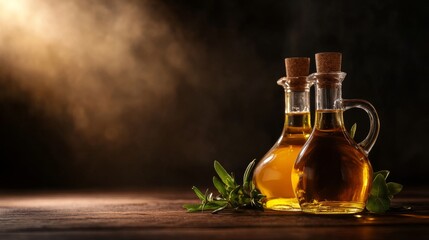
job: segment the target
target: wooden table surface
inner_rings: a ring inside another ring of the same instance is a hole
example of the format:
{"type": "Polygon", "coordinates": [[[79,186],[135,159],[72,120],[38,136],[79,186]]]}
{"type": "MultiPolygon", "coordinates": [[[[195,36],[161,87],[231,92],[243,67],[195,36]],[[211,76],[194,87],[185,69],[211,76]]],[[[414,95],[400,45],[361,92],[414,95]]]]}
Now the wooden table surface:
{"type": "Polygon", "coordinates": [[[92,192],[86,191],[76,192],[0,193],[0,239],[165,239],[323,239],[429,239],[429,192],[426,187],[402,192],[394,201],[395,206],[410,206],[411,210],[401,208],[382,215],[365,213],[361,214],[328,216],[310,215],[299,212],[251,211],[234,212],[227,211],[217,214],[205,213],[188,213],[180,207],[185,203],[196,202],[191,190],[184,191],[180,190],[112,192],[92,192]]]}

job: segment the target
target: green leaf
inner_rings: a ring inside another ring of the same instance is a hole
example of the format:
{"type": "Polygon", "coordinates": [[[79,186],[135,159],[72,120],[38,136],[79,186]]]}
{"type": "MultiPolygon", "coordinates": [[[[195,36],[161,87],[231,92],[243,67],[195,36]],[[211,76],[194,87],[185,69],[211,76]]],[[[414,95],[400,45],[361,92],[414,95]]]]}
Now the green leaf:
{"type": "Polygon", "coordinates": [[[231,206],[232,205],[235,207],[237,205],[237,201],[239,201],[239,192],[241,188],[242,187],[238,185],[238,186],[235,187],[229,194],[228,198],[231,202],[231,206]]]}
{"type": "Polygon", "coordinates": [[[215,214],[225,209],[228,205],[229,204],[226,204],[214,210],[212,213],[215,214]]]}
{"type": "Polygon", "coordinates": [[[256,159],[255,159],[249,163],[244,173],[243,178],[243,188],[247,190],[248,188],[249,190],[249,185],[252,180],[252,176],[251,174],[255,165],[256,159]]]}
{"type": "Polygon", "coordinates": [[[187,208],[186,210],[191,213],[201,211],[201,208],[187,208]]]}
{"type": "Polygon", "coordinates": [[[183,205],[183,208],[187,209],[188,212],[194,212],[208,210],[214,210],[218,209],[222,207],[226,204],[227,205],[228,203],[224,201],[220,201],[218,202],[209,202],[205,204],[187,204],[183,205]]]}
{"type": "Polygon", "coordinates": [[[398,183],[393,182],[389,182],[388,184],[387,182],[387,187],[390,195],[393,195],[391,196],[398,194],[402,189],[403,187],[404,186],[398,183]]]}
{"type": "Polygon", "coordinates": [[[250,189],[252,192],[255,188],[256,190],[256,187],[254,183],[253,184],[253,180],[250,184],[250,189]]]}
{"type": "Polygon", "coordinates": [[[383,175],[384,179],[386,180],[390,173],[390,171],[386,170],[383,170],[375,172],[374,171],[373,176],[374,180],[377,176],[378,175],[380,174],[383,175]]]}
{"type": "Polygon", "coordinates": [[[193,186],[192,189],[200,200],[203,201],[207,198],[205,196],[197,187],[193,186]]]}
{"type": "Polygon", "coordinates": [[[230,187],[234,187],[235,185],[234,179],[232,178],[218,161],[214,161],[214,166],[216,173],[217,173],[224,184],[230,187]]]}
{"type": "Polygon", "coordinates": [[[205,197],[206,195],[206,201],[208,202],[212,202],[214,200],[213,195],[213,193],[208,193],[208,189],[207,189],[206,193],[205,197]]]}
{"type": "Polygon", "coordinates": [[[204,210],[214,210],[218,208],[224,204],[225,203],[219,204],[216,202],[210,202],[206,204],[204,210]]]}
{"type": "Polygon", "coordinates": [[[184,208],[188,209],[189,208],[197,208],[201,206],[201,204],[184,204],[183,207],[184,208]]]}
{"type": "Polygon", "coordinates": [[[221,206],[228,203],[228,201],[223,199],[219,199],[221,200],[214,200],[213,203],[218,205],[221,206]]]}
{"type": "Polygon", "coordinates": [[[390,205],[389,191],[387,186],[386,183],[384,175],[380,173],[381,174],[377,174],[373,181],[372,186],[369,197],[367,202],[366,207],[370,212],[379,213],[383,213],[389,209],[390,205]]]}
{"type": "Polygon", "coordinates": [[[215,187],[222,196],[225,197],[228,195],[224,185],[215,175],[213,178],[213,183],[215,187]]]}
{"type": "Polygon", "coordinates": [[[373,186],[372,186],[370,194],[373,196],[378,197],[387,197],[389,194],[389,190],[388,190],[384,176],[382,174],[378,174],[373,181],[373,186]]]}
{"type": "Polygon", "coordinates": [[[367,210],[374,213],[383,213],[389,209],[390,205],[390,199],[388,198],[382,198],[371,195],[370,195],[367,202],[366,207],[367,210]]]}
{"type": "Polygon", "coordinates": [[[255,159],[248,166],[243,177],[243,185],[238,185],[235,181],[233,173],[229,174],[226,171],[219,162],[215,161],[214,164],[215,169],[219,177],[213,177],[213,184],[219,192],[221,194],[215,197],[213,193],[209,193],[207,189],[204,195],[196,186],[192,188],[201,202],[200,204],[187,204],[182,206],[190,212],[194,212],[208,210],[213,210],[214,214],[226,208],[238,209],[243,208],[249,208],[263,210],[263,206],[262,201],[265,196],[261,194],[255,187],[251,178],[253,168],[255,164],[255,159]],[[247,184],[247,189],[244,189],[244,183],[247,184]]]}
{"type": "Polygon", "coordinates": [[[183,208],[187,209],[188,212],[192,212],[201,211],[201,204],[185,204],[184,203],[183,208]]]}
{"type": "Polygon", "coordinates": [[[353,139],[355,137],[355,133],[357,128],[357,124],[355,123],[354,123],[351,128],[350,131],[350,137],[353,139]]]}

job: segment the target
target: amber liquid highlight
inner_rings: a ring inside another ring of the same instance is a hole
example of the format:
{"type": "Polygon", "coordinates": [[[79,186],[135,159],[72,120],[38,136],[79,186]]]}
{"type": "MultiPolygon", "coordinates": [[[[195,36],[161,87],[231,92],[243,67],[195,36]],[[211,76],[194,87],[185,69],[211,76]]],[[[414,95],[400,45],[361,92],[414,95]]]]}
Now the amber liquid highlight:
{"type": "Polygon", "coordinates": [[[311,131],[310,122],[310,114],[307,112],[303,113],[287,113],[284,130],[282,135],[278,141],[264,157],[260,161],[254,171],[253,180],[256,186],[266,197],[264,207],[270,209],[288,211],[299,211],[300,207],[295,195],[292,185],[291,179],[291,175],[294,164],[299,152],[309,136],[311,131]]]}
{"type": "Polygon", "coordinates": [[[293,183],[295,188],[296,195],[301,206],[302,211],[310,213],[325,214],[348,214],[360,212],[365,208],[368,192],[370,190],[372,177],[372,168],[367,157],[355,142],[349,137],[344,128],[342,114],[342,110],[316,110],[316,122],[314,131],[303,148],[301,153],[296,162],[292,174],[293,183]]]}

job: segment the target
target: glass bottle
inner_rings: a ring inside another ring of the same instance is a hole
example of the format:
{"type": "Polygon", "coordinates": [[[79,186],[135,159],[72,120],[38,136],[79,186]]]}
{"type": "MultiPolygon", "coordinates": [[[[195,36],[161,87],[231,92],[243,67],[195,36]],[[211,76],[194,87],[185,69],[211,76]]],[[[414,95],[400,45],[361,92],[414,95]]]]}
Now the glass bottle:
{"type": "Polygon", "coordinates": [[[283,131],[279,139],[258,163],[254,171],[253,180],[256,186],[266,197],[264,207],[269,209],[287,211],[299,211],[300,207],[293,190],[291,179],[291,173],[294,163],[299,152],[309,136],[311,131],[309,93],[310,86],[306,79],[309,73],[310,58],[285,58],[287,77],[280,78],[277,83],[285,88],[285,119],[283,131]]]}
{"type": "Polygon", "coordinates": [[[308,78],[310,82],[314,82],[316,87],[316,104],[315,123],[311,135],[297,158],[292,175],[295,192],[303,212],[319,214],[350,214],[360,212],[364,209],[372,181],[372,168],[368,159],[368,154],[376,141],[379,131],[379,120],[375,109],[369,102],[357,99],[346,100],[342,98],[341,86],[346,74],[340,71],[341,67],[341,53],[318,53],[316,59],[317,73],[311,74],[308,78]],[[370,129],[366,138],[360,143],[356,143],[350,136],[344,125],[343,112],[351,108],[361,108],[367,112],[370,120],[370,129]]]}

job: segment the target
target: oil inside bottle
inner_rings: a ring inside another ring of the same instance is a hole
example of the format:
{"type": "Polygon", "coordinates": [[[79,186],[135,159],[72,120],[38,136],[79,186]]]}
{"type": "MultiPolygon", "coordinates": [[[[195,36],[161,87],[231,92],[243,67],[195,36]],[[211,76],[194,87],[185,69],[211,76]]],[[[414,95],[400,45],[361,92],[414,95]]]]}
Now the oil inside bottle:
{"type": "Polygon", "coordinates": [[[349,136],[344,127],[342,114],[344,110],[317,110],[314,130],[304,147],[295,164],[292,174],[292,180],[296,195],[301,206],[302,211],[309,213],[326,214],[336,214],[361,212],[365,207],[368,192],[371,186],[372,172],[372,168],[367,157],[356,143],[349,136]]]}
{"type": "Polygon", "coordinates": [[[253,179],[257,187],[266,197],[264,208],[287,211],[299,211],[300,207],[295,195],[292,185],[291,178],[291,173],[296,159],[302,147],[311,133],[310,116],[310,112],[294,112],[290,113],[286,113],[285,125],[282,135],[275,145],[271,149],[261,160],[255,169],[253,179]]]}

